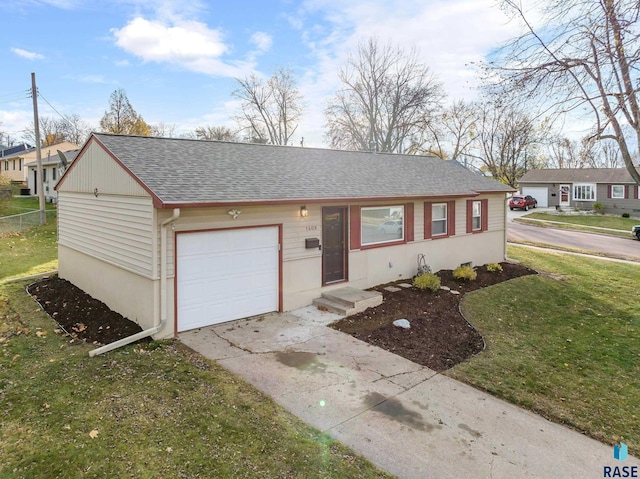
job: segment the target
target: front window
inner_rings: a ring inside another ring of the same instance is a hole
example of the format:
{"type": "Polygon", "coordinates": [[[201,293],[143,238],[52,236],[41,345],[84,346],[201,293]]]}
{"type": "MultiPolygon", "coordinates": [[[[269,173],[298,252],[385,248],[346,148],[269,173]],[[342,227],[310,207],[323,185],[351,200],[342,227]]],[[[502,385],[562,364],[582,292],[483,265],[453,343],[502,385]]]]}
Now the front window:
{"type": "Polygon", "coordinates": [[[404,240],[404,206],[385,206],[383,207],[369,207],[361,209],[361,231],[362,245],[368,245],[400,241],[404,240]]]}
{"type": "Polygon", "coordinates": [[[613,185],[611,189],[611,197],[614,199],[624,199],[625,195],[625,189],[623,185],[613,185]]]}
{"type": "Polygon", "coordinates": [[[476,231],[477,230],[481,230],[482,226],[481,217],[481,201],[473,201],[472,212],[472,230],[476,231]]]}
{"type": "Polygon", "coordinates": [[[447,234],[447,203],[443,203],[439,204],[432,204],[432,236],[445,235],[447,234]]]}
{"type": "Polygon", "coordinates": [[[573,189],[573,200],[596,201],[596,184],[574,184],[573,189]]]}
{"type": "Polygon", "coordinates": [[[56,179],[56,169],[54,166],[52,169],[52,180],[55,181],[56,179]]]}
{"type": "Polygon", "coordinates": [[[47,169],[43,169],[42,171],[43,175],[43,182],[46,182],[47,180],[47,169]]]}

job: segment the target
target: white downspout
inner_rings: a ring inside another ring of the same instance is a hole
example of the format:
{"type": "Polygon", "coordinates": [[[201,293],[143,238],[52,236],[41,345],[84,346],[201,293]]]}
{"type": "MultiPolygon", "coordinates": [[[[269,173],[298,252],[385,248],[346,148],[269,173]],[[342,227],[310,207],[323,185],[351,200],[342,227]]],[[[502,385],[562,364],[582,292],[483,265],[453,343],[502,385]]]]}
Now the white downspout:
{"type": "Polygon", "coordinates": [[[160,313],[160,323],[153,327],[130,336],[111,343],[90,351],[89,354],[91,357],[105,353],[134,342],[138,340],[155,334],[161,331],[166,325],[168,315],[167,300],[167,243],[166,234],[168,225],[176,221],[180,216],[180,208],[175,208],[171,217],[161,223],[161,231],[160,292],[160,300],[161,304],[160,313]]]}

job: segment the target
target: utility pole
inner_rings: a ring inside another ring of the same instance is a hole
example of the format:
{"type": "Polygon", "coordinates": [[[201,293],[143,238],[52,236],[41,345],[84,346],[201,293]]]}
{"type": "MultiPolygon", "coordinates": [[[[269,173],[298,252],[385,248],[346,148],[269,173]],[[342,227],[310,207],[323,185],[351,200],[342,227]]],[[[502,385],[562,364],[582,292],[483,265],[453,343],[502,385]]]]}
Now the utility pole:
{"type": "Polygon", "coordinates": [[[37,100],[37,92],[35,75],[32,71],[31,75],[34,122],[36,147],[37,169],[36,168],[37,174],[36,182],[34,184],[38,191],[40,215],[40,224],[42,225],[46,223],[45,198],[44,192],[43,171],[40,136],[38,111],[37,100]]]}

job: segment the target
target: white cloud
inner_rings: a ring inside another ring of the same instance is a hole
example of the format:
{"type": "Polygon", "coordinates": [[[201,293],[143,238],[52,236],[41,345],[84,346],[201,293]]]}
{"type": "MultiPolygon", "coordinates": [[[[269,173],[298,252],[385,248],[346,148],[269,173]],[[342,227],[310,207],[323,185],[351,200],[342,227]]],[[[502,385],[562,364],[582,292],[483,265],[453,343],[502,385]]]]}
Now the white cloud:
{"type": "Polygon", "coordinates": [[[287,17],[291,26],[301,30],[304,42],[316,59],[299,84],[307,104],[315,106],[305,115],[298,131],[305,132],[305,143],[317,145],[323,143],[324,106],[331,95],[340,87],[337,76],[339,69],[344,65],[349,54],[356,51],[358,43],[375,36],[383,43],[390,42],[408,51],[415,47],[422,62],[443,82],[450,99],[475,99],[478,82],[472,62],[483,61],[489,52],[517,33],[515,24],[507,24],[507,18],[495,5],[494,0],[394,0],[306,0],[294,15],[287,17]]]}
{"type": "Polygon", "coordinates": [[[45,56],[41,54],[25,50],[18,48],[11,48],[11,51],[15,54],[23,58],[30,60],[41,60],[45,58],[45,56]]]}
{"type": "Polygon", "coordinates": [[[272,43],[272,37],[266,33],[262,32],[255,32],[250,39],[251,43],[255,45],[260,52],[265,52],[271,49],[272,43]]]}
{"type": "Polygon", "coordinates": [[[74,75],[65,77],[78,81],[82,83],[97,84],[104,84],[108,83],[103,75],[74,75]]]}
{"type": "Polygon", "coordinates": [[[150,21],[140,17],[136,17],[121,29],[115,28],[111,30],[116,39],[116,45],[145,61],[164,62],[177,64],[189,70],[219,76],[241,76],[251,67],[245,62],[239,61],[227,63],[220,59],[229,49],[222,39],[222,35],[219,31],[210,29],[203,23],[195,21],[180,21],[174,24],[167,24],[161,21],[150,21]]]}

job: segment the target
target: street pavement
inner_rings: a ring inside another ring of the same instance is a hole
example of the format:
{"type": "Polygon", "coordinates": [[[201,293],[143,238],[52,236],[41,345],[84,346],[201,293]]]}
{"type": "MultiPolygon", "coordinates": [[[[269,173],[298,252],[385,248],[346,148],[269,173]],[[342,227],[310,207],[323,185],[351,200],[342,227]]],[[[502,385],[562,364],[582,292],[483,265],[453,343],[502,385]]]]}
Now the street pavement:
{"type": "MultiPolygon", "coordinates": [[[[630,231],[628,237],[619,237],[608,235],[555,228],[550,224],[546,227],[535,226],[518,223],[511,220],[532,213],[519,210],[507,212],[507,240],[520,242],[524,241],[542,245],[547,245],[564,248],[570,248],[605,255],[616,258],[628,259],[634,261],[640,261],[640,242],[632,238],[630,231]]],[[[554,211],[554,208],[548,209],[537,208],[535,211],[541,212],[554,211]]]]}

